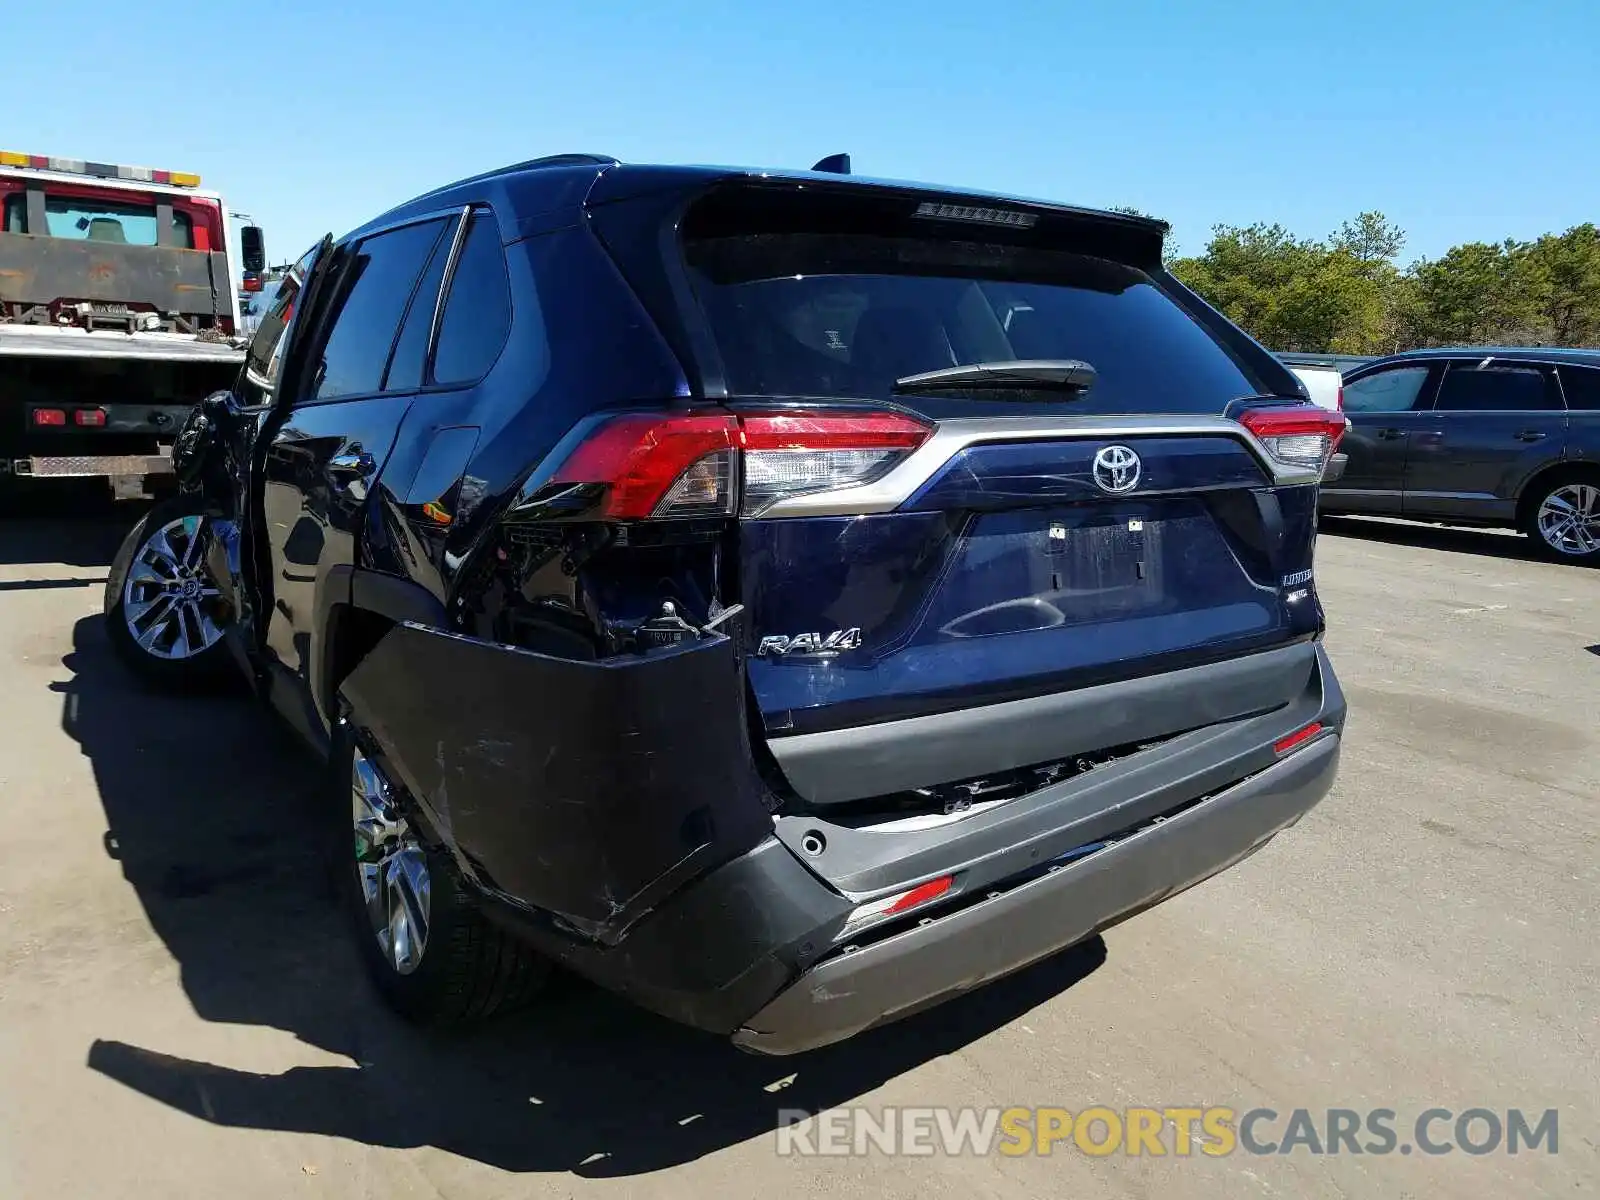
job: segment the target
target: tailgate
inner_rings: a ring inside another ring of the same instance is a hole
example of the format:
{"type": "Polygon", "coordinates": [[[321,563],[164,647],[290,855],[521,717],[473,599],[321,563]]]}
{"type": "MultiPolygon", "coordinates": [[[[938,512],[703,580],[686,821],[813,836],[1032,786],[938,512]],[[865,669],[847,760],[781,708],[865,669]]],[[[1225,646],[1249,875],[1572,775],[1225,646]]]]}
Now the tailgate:
{"type": "MultiPolygon", "coordinates": [[[[770,515],[744,521],[740,533],[744,594],[757,646],[747,672],[772,751],[798,789],[818,801],[874,794],[883,784],[916,787],[1170,733],[1288,703],[1305,687],[1310,653],[1272,660],[1227,694],[1176,697],[1147,692],[1109,722],[1075,717],[1080,729],[1096,729],[1088,745],[1058,726],[1041,740],[1037,712],[1017,712],[1019,725],[967,722],[974,739],[934,767],[910,767],[927,756],[896,753],[897,736],[863,734],[860,728],[1011,702],[1146,677],[1303,641],[1315,628],[1304,601],[1314,488],[1275,488],[1270,474],[1230,422],[1200,420],[1170,423],[1184,432],[1146,433],[1110,419],[1068,436],[1025,437],[1027,421],[945,422],[941,435],[971,439],[932,469],[913,459],[878,485],[877,513],[770,515]],[[872,742],[891,768],[807,788],[798,762],[828,747],[814,735],[856,730],[833,740],[835,749],[872,742]],[[1108,458],[1137,465],[1140,484],[1126,495],[1111,494],[1097,481],[1108,458]]],[[[945,742],[963,735],[946,725],[945,742]]]]}

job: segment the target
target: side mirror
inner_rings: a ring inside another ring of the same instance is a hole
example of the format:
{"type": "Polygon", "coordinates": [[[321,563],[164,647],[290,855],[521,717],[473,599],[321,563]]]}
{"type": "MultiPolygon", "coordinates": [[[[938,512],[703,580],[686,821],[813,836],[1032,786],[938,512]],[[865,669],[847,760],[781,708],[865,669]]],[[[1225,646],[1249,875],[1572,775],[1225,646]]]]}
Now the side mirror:
{"type": "Polygon", "coordinates": [[[242,227],[240,231],[241,255],[243,272],[257,274],[267,269],[263,230],[259,226],[248,225],[242,227]]]}

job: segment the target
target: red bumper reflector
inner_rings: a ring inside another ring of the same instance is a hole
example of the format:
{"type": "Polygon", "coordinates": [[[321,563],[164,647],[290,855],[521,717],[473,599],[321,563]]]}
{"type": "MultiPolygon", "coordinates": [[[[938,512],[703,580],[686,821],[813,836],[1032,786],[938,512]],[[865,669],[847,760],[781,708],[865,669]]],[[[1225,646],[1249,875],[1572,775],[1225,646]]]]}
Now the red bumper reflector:
{"type": "Polygon", "coordinates": [[[58,427],[65,426],[67,422],[65,411],[60,409],[34,409],[32,416],[33,423],[37,426],[47,426],[58,427]]]}
{"type": "Polygon", "coordinates": [[[948,892],[953,884],[953,877],[947,876],[927,882],[905,893],[884,911],[882,915],[891,916],[900,914],[936,899],[948,892]]]}
{"type": "Polygon", "coordinates": [[[1324,727],[1319,723],[1312,723],[1304,728],[1277,741],[1274,746],[1275,754],[1283,754],[1300,746],[1321,732],[1324,727]]]}

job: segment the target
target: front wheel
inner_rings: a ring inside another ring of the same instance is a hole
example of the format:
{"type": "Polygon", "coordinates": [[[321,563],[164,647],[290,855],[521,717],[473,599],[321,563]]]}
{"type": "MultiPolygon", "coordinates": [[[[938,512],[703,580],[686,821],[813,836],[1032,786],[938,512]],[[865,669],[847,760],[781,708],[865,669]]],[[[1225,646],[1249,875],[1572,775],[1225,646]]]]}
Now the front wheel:
{"type": "Polygon", "coordinates": [[[166,686],[215,682],[233,673],[223,637],[232,615],[217,584],[209,575],[205,559],[213,535],[212,518],[204,514],[197,499],[181,496],[155,505],[130,533],[118,559],[127,563],[107,597],[106,614],[110,639],[121,657],[141,678],[166,686]]]}
{"type": "Polygon", "coordinates": [[[1561,561],[1592,564],[1600,562],[1600,477],[1585,476],[1557,480],[1544,486],[1528,507],[1524,529],[1547,557],[1561,561]]]}
{"type": "Polygon", "coordinates": [[[407,1018],[426,1024],[457,1024],[475,1021],[526,1001],[542,988],[551,970],[548,961],[485,918],[466,891],[449,855],[432,844],[398,788],[389,781],[378,762],[357,745],[348,721],[338,720],[331,758],[334,824],[338,829],[334,864],[368,973],[389,1005],[407,1018]]]}

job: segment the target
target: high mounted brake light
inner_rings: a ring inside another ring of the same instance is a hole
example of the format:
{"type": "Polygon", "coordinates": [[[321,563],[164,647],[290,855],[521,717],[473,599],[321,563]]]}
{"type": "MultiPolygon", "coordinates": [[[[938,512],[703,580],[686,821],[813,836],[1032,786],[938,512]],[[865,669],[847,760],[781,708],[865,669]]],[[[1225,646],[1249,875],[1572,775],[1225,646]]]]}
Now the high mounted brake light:
{"type": "Polygon", "coordinates": [[[609,486],[601,514],[615,520],[733,514],[756,515],[783,498],[869,483],[883,475],[930,436],[930,426],[897,413],[771,413],[740,415],[721,412],[713,414],[628,414],[608,420],[578,446],[549,479],[552,484],[603,484],[609,486]]]}
{"type": "Polygon", "coordinates": [[[1346,430],[1345,416],[1310,404],[1247,408],[1237,418],[1259,441],[1273,459],[1285,467],[1302,469],[1320,479],[1346,430]]]}
{"type": "Polygon", "coordinates": [[[197,174],[156,170],[144,167],[108,164],[57,157],[32,155],[0,150],[0,166],[26,168],[109,179],[191,188],[200,187],[201,177],[197,174]]]}

